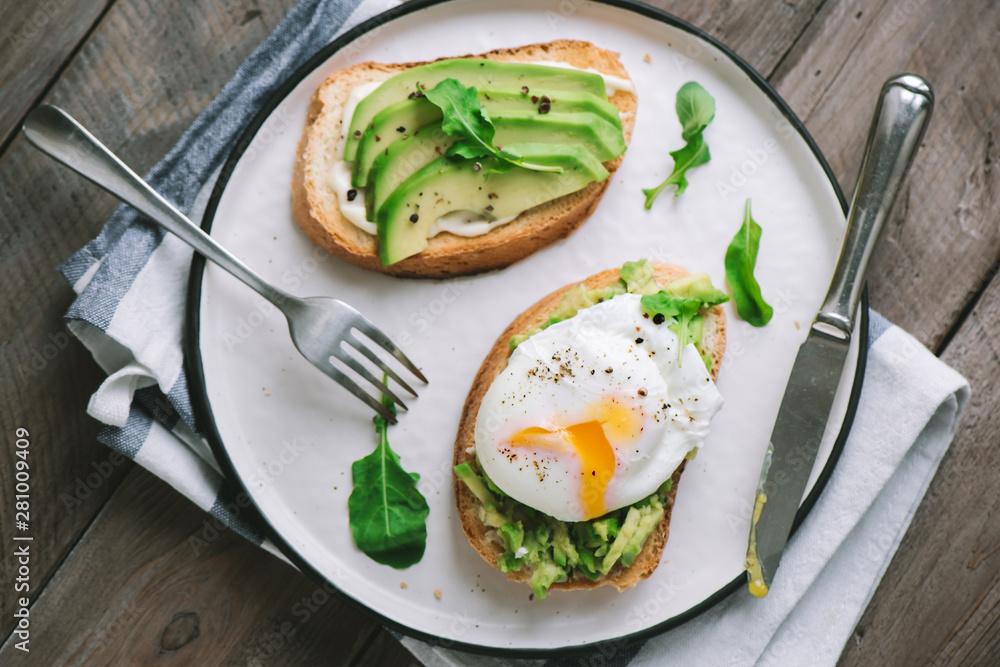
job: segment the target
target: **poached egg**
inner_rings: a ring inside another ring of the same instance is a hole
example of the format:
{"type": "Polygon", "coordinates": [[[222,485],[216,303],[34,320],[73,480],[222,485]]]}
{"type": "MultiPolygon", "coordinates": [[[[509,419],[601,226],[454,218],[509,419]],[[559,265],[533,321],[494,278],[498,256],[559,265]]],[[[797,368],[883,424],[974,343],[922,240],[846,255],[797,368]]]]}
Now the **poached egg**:
{"type": "Polygon", "coordinates": [[[641,308],[639,295],[624,294],[577,312],[575,316],[550,326],[519,344],[484,396],[475,425],[476,452],[482,469],[502,491],[521,503],[563,521],[585,521],[632,504],[654,493],[672,474],[688,453],[703,443],[708,434],[710,421],[723,402],[694,344],[688,344],[677,359],[678,336],[669,328],[670,320],[657,325],[641,308]]]}

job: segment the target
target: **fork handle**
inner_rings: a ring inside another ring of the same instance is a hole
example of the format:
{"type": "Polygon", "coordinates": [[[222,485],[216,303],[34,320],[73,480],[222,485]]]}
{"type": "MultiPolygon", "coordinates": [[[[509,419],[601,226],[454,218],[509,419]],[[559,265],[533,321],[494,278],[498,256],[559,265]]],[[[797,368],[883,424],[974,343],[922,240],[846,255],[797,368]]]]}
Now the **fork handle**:
{"type": "Polygon", "coordinates": [[[152,188],[70,115],[56,106],[42,105],[32,110],[27,116],[22,129],[29,142],[42,151],[133,207],[194,248],[199,253],[216,263],[283,311],[297,299],[266,281],[219,244],[152,188]]]}

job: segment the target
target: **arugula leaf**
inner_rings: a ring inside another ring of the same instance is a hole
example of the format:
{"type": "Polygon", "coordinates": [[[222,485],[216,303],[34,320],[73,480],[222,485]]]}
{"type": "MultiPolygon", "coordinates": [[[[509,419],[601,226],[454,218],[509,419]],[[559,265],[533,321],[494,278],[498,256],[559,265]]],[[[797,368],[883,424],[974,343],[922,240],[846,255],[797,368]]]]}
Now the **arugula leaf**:
{"type": "Polygon", "coordinates": [[[675,106],[678,118],[682,125],[682,138],[687,142],[693,141],[695,137],[701,134],[714,118],[715,110],[715,101],[705,89],[695,82],[688,82],[681,87],[677,93],[675,106]]]}
{"type": "Polygon", "coordinates": [[[658,187],[642,190],[646,196],[645,208],[649,209],[662,190],[669,185],[676,185],[675,196],[679,196],[685,191],[688,184],[686,177],[687,171],[710,161],[711,157],[708,146],[704,141],[703,132],[715,116],[715,101],[697,82],[688,82],[681,87],[676,96],[675,108],[682,127],[682,137],[686,143],[685,147],[670,153],[675,165],[670,175],[658,187]]]}
{"type": "MultiPolygon", "coordinates": [[[[354,542],[364,553],[377,562],[398,569],[406,568],[418,562],[423,557],[426,541],[426,517],[429,511],[427,501],[417,489],[418,473],[408,473],[402,468],[398,455],[390,448],[387,437],[388,421],[376,414],[374,420],[379,443],[373,453],[353,463],[352,472],[354,487],[348,500],[349,522],[354,542]]],[[[392,400],[384,396],[382,403],[396,414],[392,400]]]]}
{"type": "Polygon", "coordinates": [[[438,83],[435,87],[421,92],[429,101],[441,109],[443,114],[442,129],[446,134],[461,138],[447,150],[447,155],[473,159],[477,158],[494,157],[498,161],[486,173],[508,171],[516,165],[530,170],[561,173],[562,167],[528,163],[515,151],[499,148],[493,144],[495,129],[486,109],[479,101],[476,88],[465,86],[453,78],[447,78],[438,83]]]}
{"type": "Polygon", "coordinates": [[[698,311],[701,306],[701,301],[696,299],[690,299],[674,295],[666,291],[662,290],[655,294],[642,296],[640,303],[643,309],[650,313],[675,318],[677,327],[670,325],[678,336],[679,342],[677,353],[677,362],[680,367],[682,351],[689,339],[687,329],[692,319],[698,315],[698,311]]]}
{"type": "MultiPolygon", "coordinates": [[[[650,314],[674,318],[675,322],[669,327],[677,334],[679,341],[677,361],[680,367],[683,348],[692,340],[688,328],[701,326],[701,317],[699,311],[727,301],[728,296],[714,289],[703,290],[688,296],[682,296],[663,290],[653,294],[642,296],[640,303],[643,309],[650,314]]],[[[708,287],[712,288],[709,281],[708,287]]]]}
{"type": "Polygon", "coordinates": [[[755,327],[762,327],[769,322],[773,314],[773,308],[763,300],[760,288],[753,274],[756,262],[762,228],[751,218],[751,199],[746,200],[743,224],[727,248],[725,259],[726,278],[732,289],[738,315],[755,327]]]}

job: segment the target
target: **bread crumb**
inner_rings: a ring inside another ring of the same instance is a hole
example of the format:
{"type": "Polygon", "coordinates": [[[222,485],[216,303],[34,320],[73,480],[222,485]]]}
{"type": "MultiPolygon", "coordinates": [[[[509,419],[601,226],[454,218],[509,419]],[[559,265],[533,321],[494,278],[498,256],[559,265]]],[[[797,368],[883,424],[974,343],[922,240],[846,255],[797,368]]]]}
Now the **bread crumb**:
{"type": "Polygon", "coordinates": [[[265,395],[267,396],[271,396],[272,395],[270,391],[265,391],[265,395]]]}
{"type": "Polygon", "coordinates": [[[643,60],[643,61],[647,63],[651,63],[651,57],[648,53],[644,55],[643,60]]]}
{"type": "Polygon", "coordinates": [[[797,320],[793,320],[794,324],[796,329],[800,329],[800,324],[797,320]]]}
{"type": "Polygon", "coordinates": [[[407,589],[408,585],[407,582],[403,581],[401,581],[400,586],[401,589],[407,589]]]}
{"type": "Polygon", "coordinates": [[[439,589],[434,589],[434,594],[435,598],[440,599],[441,599],[443,594],[442,593],[439,589]]]}

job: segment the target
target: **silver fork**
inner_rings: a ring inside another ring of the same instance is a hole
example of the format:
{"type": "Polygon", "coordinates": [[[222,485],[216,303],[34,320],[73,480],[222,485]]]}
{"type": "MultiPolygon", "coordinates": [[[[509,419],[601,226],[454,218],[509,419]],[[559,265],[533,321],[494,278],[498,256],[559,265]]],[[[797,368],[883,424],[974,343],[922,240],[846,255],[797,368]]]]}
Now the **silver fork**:
{"type": "Polygon", "coordinates": [[[297,298],[268,283],[220,245],[155,191],[71,116],[57,106],[42,105],[29,112],[22,129],[27,139],[37,148],[124,201],[190,245],[199,253],[216,263],[280,309],[287,319],[293,342],[304,357],[320,370],[364,402],[391,423],[397,422],[394,413],[334,365],[330,359],[336,358],[405,411],[407,407],[394,392],[360,363],[349,351],[356,350],[412,396],[418,395],[401,377],[377,356],[355,332],[359,332],[389,353],[411,373],[425,383],[427,379],[390,339],[355,309],[339,300],[326,297],[297,298]]]}

